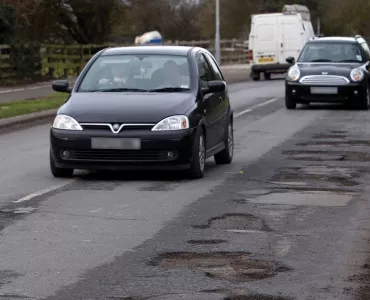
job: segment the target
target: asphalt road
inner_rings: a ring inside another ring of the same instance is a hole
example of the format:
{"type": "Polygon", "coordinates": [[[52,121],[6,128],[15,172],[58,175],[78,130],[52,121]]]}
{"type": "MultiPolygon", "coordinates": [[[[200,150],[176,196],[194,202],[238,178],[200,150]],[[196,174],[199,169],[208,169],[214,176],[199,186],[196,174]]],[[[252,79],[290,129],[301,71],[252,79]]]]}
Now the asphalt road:
{"type": "Polygon", "coordinates": [[[48,124],[0,135],[1,176],[0,181],[0,299],[91,300],[160,300],[269,299],[276,300],[299,299],[368,299],[370,221],[368,187],[370,160],[370,111],[348,111],[333,107],[317,106],[287,112],[283,103],[284,87],[281,79],[230,85],[231,99],[236,115],[235,126],[236,151],[234,162],[228,166],[216,166],[210,159],[205,178],[197,181],[184,180],[178,173],[94,174],[80,172],[71,180],[53,179],[48,168],[48,124]]]}

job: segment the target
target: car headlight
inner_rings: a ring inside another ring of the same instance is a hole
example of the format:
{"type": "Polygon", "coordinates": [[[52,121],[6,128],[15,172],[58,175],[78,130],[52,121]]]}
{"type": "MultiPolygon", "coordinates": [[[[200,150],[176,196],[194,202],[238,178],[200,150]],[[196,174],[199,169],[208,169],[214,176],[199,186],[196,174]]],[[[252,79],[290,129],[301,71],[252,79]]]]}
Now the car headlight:
{"type": "Polygon", "coordinates": [[[180,115],[178,116],[174,116],[168,117],[164,119],[155,125],[152,129],[152,131],[162,131],[179,130],[188,129],[189,127],[189,121],[188,117],[180,115]]]}
{"type": "Polygon", "coordinates": [[[79,131],[83,130],[83,129],[76,120],[71,117],[70,116],[61,114],[62,115],[57,115],[53,123],[52,127],[57,129],[68,130],[74,130],[79,131]]]}
{"type": "Polygon", "coordinates": [[[293,81],[297,81],[299,79],[300,75],[300,71],[298,67],[291,67],[288,72],[287,76],[288,80],[293,81]]]}
{"type": "Polygon", "coordinates": [[[350,74],[350,76],[352,80],[353,81],[357,82],[362,81],[362,80],[364,77],[364,72],[360,69],[353,69],[350,74]]]}

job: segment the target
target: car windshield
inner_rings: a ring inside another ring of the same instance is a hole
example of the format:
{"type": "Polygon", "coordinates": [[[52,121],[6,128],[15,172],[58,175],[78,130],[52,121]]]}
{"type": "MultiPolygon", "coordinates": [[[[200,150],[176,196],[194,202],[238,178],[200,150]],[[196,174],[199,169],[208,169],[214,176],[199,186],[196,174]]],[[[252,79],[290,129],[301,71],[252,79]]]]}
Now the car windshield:
{"type": "Polygon", "coordinates": [[[139,92],[181,92],[190,90],[190,79],[189,64],[187,56],[150,54],[146,55],[131,55],[100,56],[89,69],[84,77],[78,90],[80,92],[122,92],[126,91],[139,92]]]}
{"type": "Polygon", "coordinates": [[[329,42],[325,43],[322,42],[318,43],[308,43],[304,48],[297,62],[335,62],[340,63],[353,62],[364,63],[364,58],[360,49],[360,47],[357,43],[329,42]]]}

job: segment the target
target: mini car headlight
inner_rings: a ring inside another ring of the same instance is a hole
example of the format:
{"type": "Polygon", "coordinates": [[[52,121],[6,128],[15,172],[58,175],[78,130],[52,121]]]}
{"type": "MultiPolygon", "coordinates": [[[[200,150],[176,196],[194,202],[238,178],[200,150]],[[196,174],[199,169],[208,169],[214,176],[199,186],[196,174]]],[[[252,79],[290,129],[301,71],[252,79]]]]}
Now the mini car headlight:
{"type": "Polygon", "coordinates": [[[361,69],[357,68],[358,69],[353,69],[350,74],[350,78],[351,76],[352,81],[357,82],[362,81],[362,80],[364,77],[364,73],[361,69]]]}
{"type": "Polygon", "coordinates": [[[291,81],[297,81],[299,79],[300,75],[300,71],[298,67],[295,66],[290,68],[287,75],[287,79],[291,81]]]}
{"type": "Polygon", "coordinates": [[[83,129],[76,120],[71,117],[70,116],[61,114],[62,115],[57,115],[53,123],[52,127],[57,129],[68,130],[74,130],[79,131],[83,130],[83,129]]]}
{"type": "Polygon", "coordinates": [[[152,129],[152,131],[162,131],[179,130],[188,129],[189,127],[189,121],[188,117],[180,115],[178,116],[174,116],[168,117],[164,119],[155,125],[152,129]]]}

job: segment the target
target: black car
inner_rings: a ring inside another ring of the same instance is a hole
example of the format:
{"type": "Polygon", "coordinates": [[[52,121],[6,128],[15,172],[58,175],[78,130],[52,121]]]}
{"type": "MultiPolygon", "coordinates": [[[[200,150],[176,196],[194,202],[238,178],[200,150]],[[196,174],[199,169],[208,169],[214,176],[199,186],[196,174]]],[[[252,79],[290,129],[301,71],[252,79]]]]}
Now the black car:
{"type": "Polygon", "coordinates": [[[370,103],[369,83],[370,78],[369,73],[370,50],[365,40],[360,36],[353,37],[333,37],[315,38],[307,42],[300,54],[296,63],[292,57],[286,59],[292,65],[288,71],[285,83],[286,90],[285,97],[286,109],[295,109],[298,102],[302,104],[319,103],[342,103],[349,106],[367,110],[370,103]]]}
{"type": "Polygon", "coordinates": [[[206,159],[213,155],[217,164],[231,164],[233,157],[234,140],[233,135],[233,112],[230,106],[229,96],[226,83],[222,73],[212,54],[203,48],[176,46],[147,46],[143,47],[121,47],[104,49],[93,56],[79,75],[73,88],[69,88],[69,81],[59,80],[53,82],[53,89],[58,92],[65,92],[71,94],[58,111],[50,131],[50,165],[52,174],[56,177],[71,177],[75,169],[101,170],[180,169],[187,170],[192,178],[203,178],[206,159]]]}

